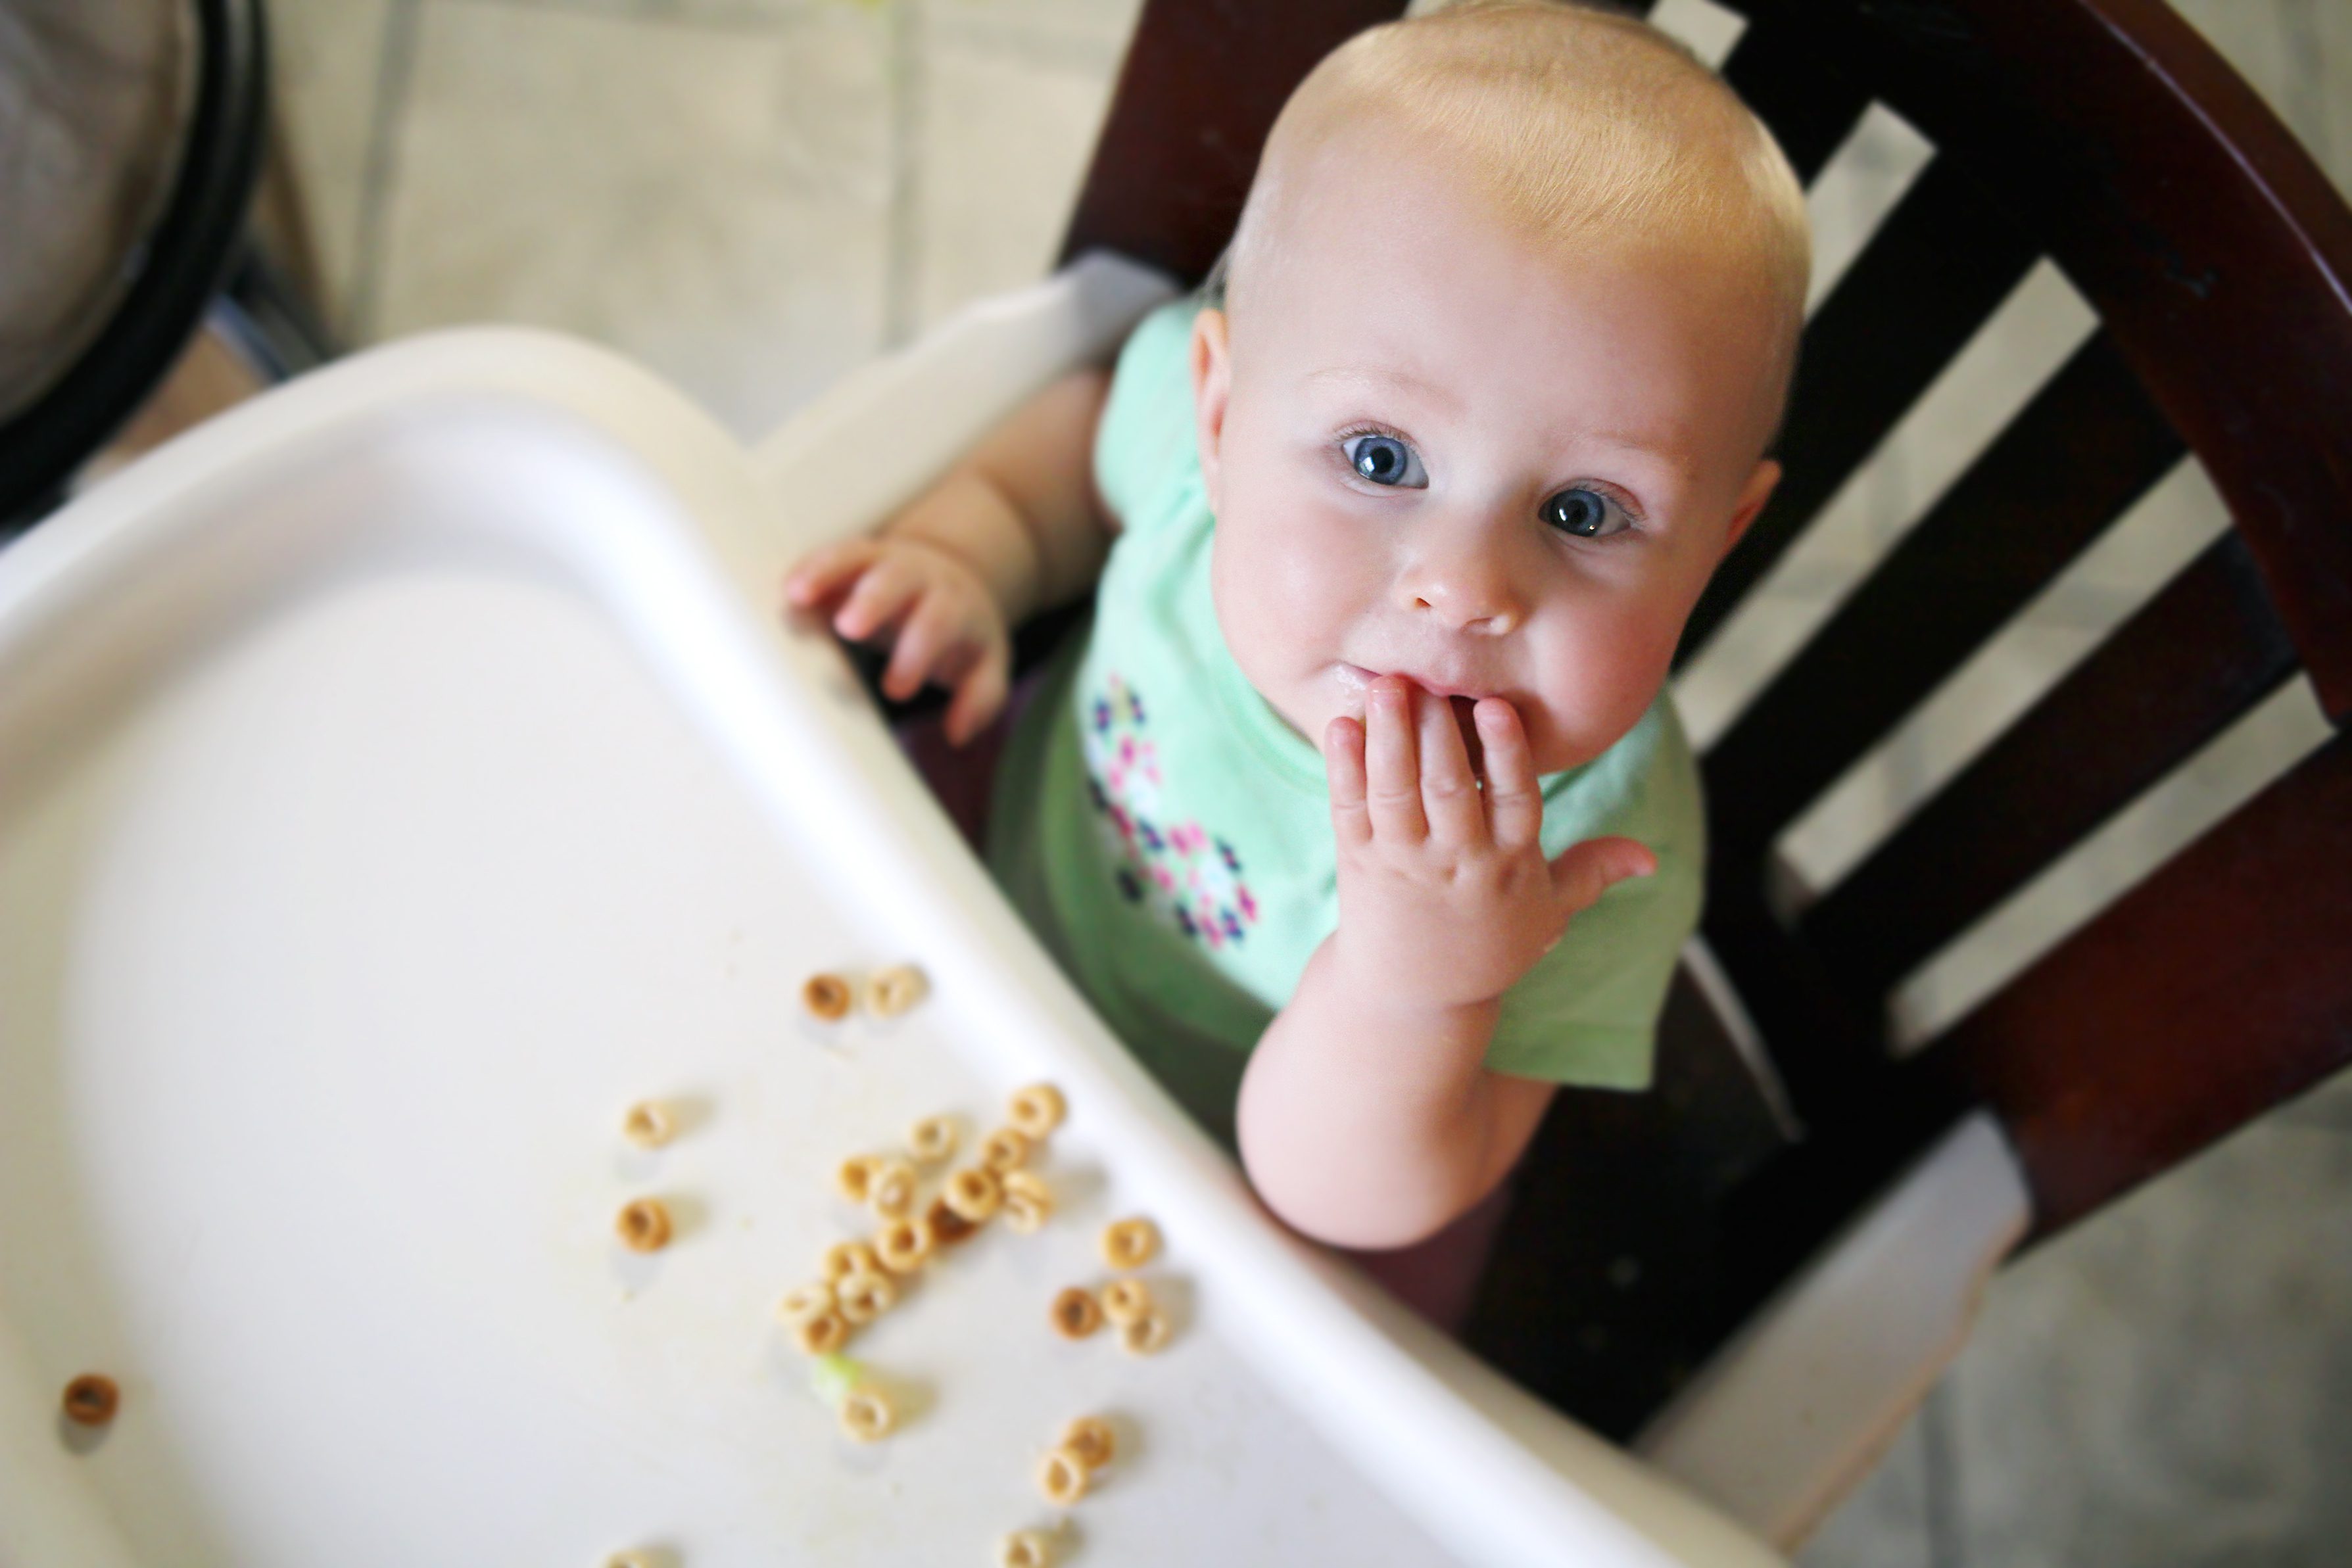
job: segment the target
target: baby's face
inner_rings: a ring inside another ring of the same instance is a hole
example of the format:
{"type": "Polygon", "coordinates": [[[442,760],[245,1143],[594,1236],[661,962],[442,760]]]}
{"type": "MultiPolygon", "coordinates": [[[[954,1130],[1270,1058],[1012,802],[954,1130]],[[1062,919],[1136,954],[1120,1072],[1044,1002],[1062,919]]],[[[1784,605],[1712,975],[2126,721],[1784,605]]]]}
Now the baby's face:
{"type": "Polygon", "coordinates": [[[1285,219],[1283,258],[1250,280],[1234,331],[1223,312],[1202,310],[1191,345],[1200,444],[1215,527],[1212,579],[1220,626],[1244,674],[1286,721],[1319,747],[1333,716],[1362,714],[1364,687],[1376,674],[1401,674],[1441,696],[1506,696],[1518,709],[1540,772],[1577,766],[1606,749],[1637,721],[1664,682],[1681,628],[1712,570],[1770,493],[1778,465],[1757,462],[1770,343],[1742,281],[1696,251],[1677,256],[1548,254],[1497,223],[1460,179],[1411,153],[1359,141],[1306,172],[1303,200],[1285,219]]]}

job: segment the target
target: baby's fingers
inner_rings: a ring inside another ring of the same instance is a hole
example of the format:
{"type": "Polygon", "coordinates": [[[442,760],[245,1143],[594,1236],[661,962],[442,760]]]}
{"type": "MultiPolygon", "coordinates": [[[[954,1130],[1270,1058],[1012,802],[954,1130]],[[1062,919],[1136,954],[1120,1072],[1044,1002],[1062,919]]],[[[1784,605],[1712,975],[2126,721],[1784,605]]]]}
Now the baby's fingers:
{"type": "Polygon", "coordinates": [[[945,737],[951,746],[963,746],[989,724],[1003,707],[1009,687],[1010,650],[1004,639],[994,640],[959,684],[943,722],[945,737]]]}
{"type": "Polygon", "coordinates": [[[841,637],[856,642],[869,640],[884,628],[898,621],[919,594],[926,581],[920,570],[904,557],[885,554],[862,574],[833,618],[833,628],[841,637]]]}
{"type": "Polygon", "coordinates": [[[1655,853],[1636,840],[1618,835],[1583,841],[1571,846],[1550,862],[1554,890],[1567,907],[1571,918],[1598,901],[1609,886],[1627,877],[1654,874],[1657,866],[1655,853]]]}
{"type": "Polygon", "coordinates": [[[1367,693],[1365,728],[1367,801],[1373,831],[1391,843],[1418,844],[1427,837],[1428,824],[1423,810],[1410,689],[1397,677],[1384,676],[1375,681],[1367,693]]]}
{"type": "Polygon", "coordinates": [[[880,685],[886,695],[900,702],[913,696],[952,653],[971,641],[966,620],[950,596],[936,590],[922,595],[897,637],[880,685]]]}
{"type": "Polygon", "coordinates": [[[1507,852],[1516,852],[1538,841],[1544,806],[1524,727],[1513,705],[1505,698],[1480,698],[1473,713],[1481,743],[1489,826],[1496,846],[1507,852]]]}
{"type": "Polygon", "coordinates": [[[1450,699],[1416,688],[1412,699],[1414,711],[1421,792],[1426,822],[1432,838],[1442,844],[1465,848],[1484,841],[1488,834],[1486,811],[1450,699]]]}
{"type": "Polygon", "coordinates": [[[880,540],[868,535],[836,541],[809,552],[787,572],[782,584],[787,601],[797,608],[813,609],[838,592],[877,559],[881,548],[880,540]]]}
{"type": "Polygon", "coordinates": [[[1342,846],[1360,846],[1370,842],[1371,827],[1366,801],[1365,738],[1363,725],[1353,717],[1335,717],[1327,727],[1324,749],[1328,793],[1336,839],[1342,846]]]}

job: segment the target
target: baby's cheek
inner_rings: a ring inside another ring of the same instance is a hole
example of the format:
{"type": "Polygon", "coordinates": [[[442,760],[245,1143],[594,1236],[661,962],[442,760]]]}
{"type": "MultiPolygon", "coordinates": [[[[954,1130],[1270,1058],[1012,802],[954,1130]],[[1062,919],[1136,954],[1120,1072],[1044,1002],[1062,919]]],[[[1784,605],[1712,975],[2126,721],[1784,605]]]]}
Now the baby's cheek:
{"type": "Polygon", "coordinates": [[[1270,612],[1278,596],[1269,593],[1267,567],[1256,558],[1262,553],[1243,528],[1221,522],[1213,545],[1212,577],[1213,596],[1220,628],[1230,649],[1253,684],[1262,684],[1269,653],[1270,627],[1276,619],[1270,612]]]}
{"type": "Polygon", "coordinates": [[[1635,724],[1652,702],[1668,673],[1674,644],[1672,628],[1624,618],[1612,624],[1589,617],[1544,653],[1538,692],[1538,714],[1524,716],[1540,771],[1553,771],[1578,765],[1604,750],[1635,724]]]}
{"type": "Polygon", "coordinates": [[[1229,608],[1240,624],[1228,627],[1229,637],[1237,633],[1261,653],[1282,653],[1307,635],[1303,622],[1310,618],[1310,604],[1328,583],[1327,567],[1302,531],[1249,518],[1229,528],[1221,523],[1215,548],[1221,615],[1229,608]]]}

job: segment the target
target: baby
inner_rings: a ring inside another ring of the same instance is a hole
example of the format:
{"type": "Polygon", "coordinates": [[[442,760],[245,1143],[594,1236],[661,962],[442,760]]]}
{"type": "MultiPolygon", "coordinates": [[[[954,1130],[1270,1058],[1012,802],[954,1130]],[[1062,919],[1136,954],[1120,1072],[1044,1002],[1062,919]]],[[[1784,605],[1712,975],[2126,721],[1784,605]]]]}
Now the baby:
{"type": "Polygon", "coordinates": [[[1131,1050],[1240,1157],[1261,1199],[1298,1231],[1350,1249],[1401,1249],[1443,1230],[1498,1188],[1560,1085],[1646,1088],[1656,1015],[1703,890],[1703,821],[1696,773],[1664,684],[1680,631],[1712,571],[1763,506],[1806,293],[1810,252],[1800,186],[1766,131],[1712,73],[1649,26],[1565,5],[1512,0],[1457,6],[1368,30],[1331,54],[1294,93],[1273,129],[1230,250],[1202,295],[1163,307],[1132,332],[1112,373],[1088,369],[1047,388],[879,534],[814,551],[787,577],[786,596],[850,640],[890,639],[885,691],[951,688],[945,730],[961,745],[1006,704],[1009,625],[1096,590],[1091,625],[1062,648],[1012,734],[994,792],[988,859],[1009,896],[1131,1050]]]}

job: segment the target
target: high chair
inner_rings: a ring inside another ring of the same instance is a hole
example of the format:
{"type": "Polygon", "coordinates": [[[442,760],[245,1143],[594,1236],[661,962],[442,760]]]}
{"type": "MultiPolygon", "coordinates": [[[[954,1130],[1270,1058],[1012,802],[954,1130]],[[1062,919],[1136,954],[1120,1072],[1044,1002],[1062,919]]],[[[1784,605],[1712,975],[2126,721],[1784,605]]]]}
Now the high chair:
{"type": "MultiPolygon", "coordinates": [[[[2352,1061],[2352,757],[2333,738],[1955,1022],[1895,1055],[1887,1001],[1908,975],[2301,670],[2340,729],[2352,695],[2352,215],[2305,152],[2206,43],[2158,0],[1958,0],[1895,8],[1851,0],[1725,0],[1748,24],[1722,68],[1810,183],[1876,100],[1933,141],[1935,154],[1809,320],[1774,498],[1717,574],[1690,621],[1675,667],[1696,654],[2042,256],[2056,262],[2101,325],[1703,755],[1712,846],[1706,914],[1663,1017],[1658,1087],[1645,1097],[1563,1092],[1531,1147],[1468,1342],[1502,1370],[1792,1547],[1871,1465],[1957,1350],[1990,1271],[2352,1061]],[[2234,526],[1832,886],[1806,887],[1779,843],[1793,821],[2189,453],[2226,498],[2234,526]]],[[[1252,8],[1153,0],[1144,7],[1062,255],[1109,248],[1193,283],[1226,243],[1266,130],[1294,83],[1339,41],[1402,8],[1366,0],[1252,8]]]]}

